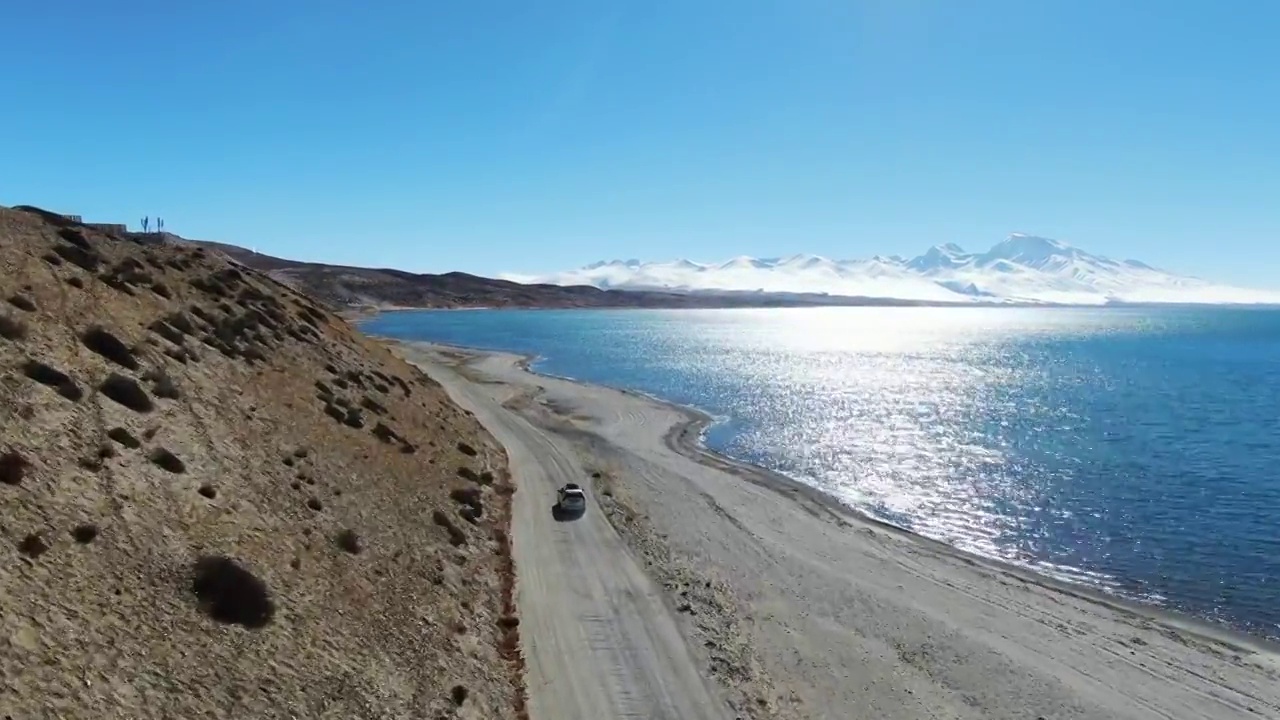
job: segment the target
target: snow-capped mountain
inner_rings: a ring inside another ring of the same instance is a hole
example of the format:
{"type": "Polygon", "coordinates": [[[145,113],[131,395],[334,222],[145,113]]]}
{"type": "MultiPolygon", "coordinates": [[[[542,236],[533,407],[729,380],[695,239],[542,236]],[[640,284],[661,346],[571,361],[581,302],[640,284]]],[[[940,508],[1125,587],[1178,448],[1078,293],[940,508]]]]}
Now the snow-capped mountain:
{"type": "Polygon", "coordinates": [[[576,270],[536,277],[507,274],[503,279],[564,285],[593,285],[602,288],[691,292],[728,291],[819,294],[953,303],[1010,302],[1097,304],[1120,302],[1161,303],[1280,304],[1280,293],[1226,286],[1164,272],[1136,260],[1119,261],[1095,255],[1055,240],[1015,233],[984,253],[970,253],[953,243],[939,245],[914,258],[876,256],[863,260],[834,260],[812,255],[765,259],[742,256],[720,263],[701,264],[685,260],[653,263],[636,260],[601,262],[576,270]]]}

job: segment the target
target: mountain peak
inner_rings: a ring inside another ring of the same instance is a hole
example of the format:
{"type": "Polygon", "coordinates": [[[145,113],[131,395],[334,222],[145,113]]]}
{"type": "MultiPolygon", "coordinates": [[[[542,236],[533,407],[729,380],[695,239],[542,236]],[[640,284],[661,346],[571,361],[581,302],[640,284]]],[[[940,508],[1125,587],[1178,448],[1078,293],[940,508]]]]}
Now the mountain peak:
{"type": "Polygon", "coordinates": [[[717,266],[722,269],[734,269],[761,268],[766,267],[768,263],[749,256],[744,255],[733,258],[717,266]]]}
{"type": "Polygon", "coordinates": [[[954,243],[946,243],[941,245],[936,245],[932,247],[922,255],[913,259],[907,263],[909,267],[918,271],[926,272],[957,267],[963,264],[969,260],[969,255],[958,245],[954,243]]]}
{"type": "Polygon", "coordinates": [[[892,298],[916,301],[965,302],[1020,302],[1066,304],[1100,304],[1120,301],[1139,302],[1280,303],[1280,294],[1216,285],[1202,280],[1166,273],[1135,260],[1118,261],[1083,251],[1059,240],[1023,233],[1013,233],[986,252],[972,253],[953,242],[938,244],[912,260],[878,255],[865,259],[833,260],[808,253],[764,259],[742,256],[717,264],[699,264],[681,260],[652,263],[616,263],[565,273],[543,280],[559,284],[582,284],[625,289],[677,289],[688,292],[711,291],[824,294],[832,296],[892,298]]]}
{"type": "Polygon", "coordinates": [[[1060,250],[1069,249],[1070,246],[1060,241],[1050,238],[1022,233],[1010,233],[1005,240],[993,247],[994,249],[1003,247],[1025,249],[1049,249],[1060,250]]]}
{"type": "Polygon", "coordinates": [[[1056,257],[1070,257],[1083,254],[1074,248],[1057,240],[1020,233],[1012,233],[1003,241],[994,246],[985,254],[984,259],[989,262],[1001,259],[1032,267],[1038,268],[1056,257]]]}

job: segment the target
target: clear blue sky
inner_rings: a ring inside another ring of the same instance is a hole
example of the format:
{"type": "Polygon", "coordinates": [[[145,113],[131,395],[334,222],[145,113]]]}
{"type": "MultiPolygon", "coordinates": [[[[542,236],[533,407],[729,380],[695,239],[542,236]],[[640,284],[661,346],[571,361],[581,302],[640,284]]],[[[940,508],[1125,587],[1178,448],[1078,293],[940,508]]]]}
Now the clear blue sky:
{"type": "Polygon", "coordinates": [[[720,260],[738,254],[770,256],[809,252],[839,257],[915,252],[946,240],[982,250],[1011,231],[1026,231],[1220,280],[1280,288],[1280,3],[1268,0],[1230,2],[1047,0],[695,0],[498,2],[277,0],[207,2],[48,0],[6,4],[0,53],[0,204],[33,203],[110,222],[163,214],[170,229],[189,237],[237,243],[284,256],[424,271],[539,272],[611,258],[720,260]]]}

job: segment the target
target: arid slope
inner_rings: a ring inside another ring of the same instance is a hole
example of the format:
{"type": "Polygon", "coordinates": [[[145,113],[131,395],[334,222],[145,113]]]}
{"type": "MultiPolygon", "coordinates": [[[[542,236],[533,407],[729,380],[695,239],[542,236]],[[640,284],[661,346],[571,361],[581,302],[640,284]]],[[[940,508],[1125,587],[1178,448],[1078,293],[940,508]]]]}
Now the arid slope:
{"type": "Polygon", "coordinates": [[[507,534],[510,492],[502,452],[474,419],[451,404],[439,386],[304,296],[203,248],[163,244],[145,247],[30,209],[0,209],[0,717],[252,717],[515,718],[520,707],[507,534]]]}

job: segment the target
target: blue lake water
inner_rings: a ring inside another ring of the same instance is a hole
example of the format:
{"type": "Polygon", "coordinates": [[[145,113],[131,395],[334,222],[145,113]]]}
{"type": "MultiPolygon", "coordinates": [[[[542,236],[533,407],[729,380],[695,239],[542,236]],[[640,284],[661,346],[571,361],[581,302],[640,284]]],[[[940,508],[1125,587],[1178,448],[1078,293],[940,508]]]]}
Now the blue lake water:
{"type": "Polygon", "coordinates": [[[385,314],[365,324],[366,331],[389,336],[536,354],[538,371],[650,393],[725,418],[708,432],[709,447],[824,489],[858,510],[969,550],[1212,619],[1261,635],[1280,637],[1280,310],[1204,308],[1076,309],[834,308],[765,310],[428,311],[385,314]]]}

